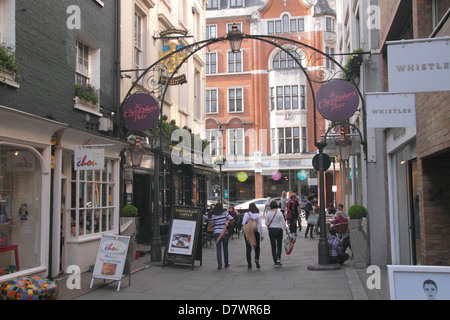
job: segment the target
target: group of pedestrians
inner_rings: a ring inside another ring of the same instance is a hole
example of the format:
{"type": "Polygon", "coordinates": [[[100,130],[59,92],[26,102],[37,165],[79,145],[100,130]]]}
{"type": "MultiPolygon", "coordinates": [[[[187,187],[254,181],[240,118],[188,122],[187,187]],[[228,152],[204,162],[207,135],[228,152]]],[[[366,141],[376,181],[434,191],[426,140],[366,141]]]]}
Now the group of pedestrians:
{"type": "MultiPolygon", "coordinates": [[[[259,262],[260,254],[260,244],[264,239],[264,232],[262,224],[261,217],[259,210],[253,202],[249,207],[249,211],[243,214],[242,223],[246,248],[246,257],[248,265],[248,269],[252,269],[252,250],[254,250],[254,261],[257,269],[261,267],[259,262]]],[[[224,211],[222,203],[217,203],[213,209],[210,217],[212,225],[214,229],[214,240],[216,241],[217,269],[221,270],[223,266],[227,269],[230,265],[228,247],[229,233],[227,230],[229,225],[237,219],[228,211],[224,211]],[[223,253],[223,261],[222,258],[222,251],[223,253]]],[[[265,217],[265,224],[268,230],[274,264],[277,268],[281,267],[281,257],[283,245],[283,238],[284,232],[289,233],[284,215],[279,209],[277,201],[271,201],[270,205],[265,217]]]]}

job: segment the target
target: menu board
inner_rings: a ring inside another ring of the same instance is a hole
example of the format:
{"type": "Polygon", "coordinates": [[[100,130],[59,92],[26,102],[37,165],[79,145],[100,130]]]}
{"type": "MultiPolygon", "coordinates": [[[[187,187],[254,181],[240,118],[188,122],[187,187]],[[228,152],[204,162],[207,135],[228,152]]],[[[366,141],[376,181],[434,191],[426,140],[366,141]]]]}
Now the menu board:
{"type": "Polygon", "coordinates": [[[199,237],[201,233],[201,224],[202,218],[201,209],[196,207],[182,207],[174,206],[172,212],[172,216],[170,230],[167,241],[164,259],[164,265],[170,263],[189,264],[194,265],[195,259],[199,256],[197,252],[197,245],[199,237]]]}
{"type": "MultiPolygon", "coordinates": [[[[93,273],[93,278],[107,279],[121,281],[127,257],[130,240],[130,236],[106,235],[102,235],[93,273]]],[[[92,288],[92,281],[91,286],[92,288]]]]}

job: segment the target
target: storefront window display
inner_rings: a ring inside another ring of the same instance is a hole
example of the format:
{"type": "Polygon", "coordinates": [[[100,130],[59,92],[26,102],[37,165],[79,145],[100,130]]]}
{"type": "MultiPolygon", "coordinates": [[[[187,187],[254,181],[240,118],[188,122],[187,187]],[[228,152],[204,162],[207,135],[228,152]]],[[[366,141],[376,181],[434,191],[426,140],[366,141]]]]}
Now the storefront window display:
{"type": "Polygon", "coordinates": [[[41,266],[41,245],[42,172],[38,151],[32,148],[28,149],[7,145],[0,145],[0,276],[41,266]]]}
{"type": "Polygon", "coordinates": [[[71,188],[71,236],[76,237],[91,235],[114,230],[114,187],[116,182],[113,170],[113,161],[105,159],[105,170],[100,170],[72,171],[71,188]]]}

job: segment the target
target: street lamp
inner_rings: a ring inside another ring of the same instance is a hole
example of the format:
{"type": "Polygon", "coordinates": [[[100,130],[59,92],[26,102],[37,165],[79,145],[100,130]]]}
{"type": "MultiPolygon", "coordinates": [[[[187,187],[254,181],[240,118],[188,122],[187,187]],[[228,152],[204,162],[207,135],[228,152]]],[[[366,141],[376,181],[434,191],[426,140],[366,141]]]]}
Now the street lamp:
{"type": "Polygon", "coordinates": [[[241,45],[243,37],[242,33],[239,31],[236,23],[233,23],[232,27],[230,32],[228,33],[227,38],[229,40],[231,48],[231,52],[236,53],[240,52],[241,45]]]}
{"type": "Polygon", "coordinates": [[[335,142],[336,144],[338,159],[340,162],[348,160],[350,156],[352,145],[352,141],[348,137],[347,138],[345,133],[344,126],[341,126],[341,134],[338,140],[335,142]]]}
{"type": "Polygon", "coordinates": [[[130,150],[130,152],[132,164],[135,167],[140,167],[143,158],[144,152],[144,150],[140,144],[140,140],[139,137],[136,137],[135,144],[130,150]]]}

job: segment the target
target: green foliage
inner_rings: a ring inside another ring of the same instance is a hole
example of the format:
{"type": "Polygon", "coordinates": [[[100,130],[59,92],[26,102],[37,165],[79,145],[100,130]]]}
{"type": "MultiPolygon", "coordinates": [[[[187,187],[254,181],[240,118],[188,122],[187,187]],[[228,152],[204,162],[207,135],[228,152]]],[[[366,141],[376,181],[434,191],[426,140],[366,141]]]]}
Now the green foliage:
{"type": "Polygon", "coordinates": [[[353,205],[349,208],[348,215],[351,219],[362,219],[362,218],[367,216],[368,212],[366,208],[364,206],[360,205],[353,205]]]}
{"type": "Polygon", "coordinates": [[[3,73],[11,73],[15,81],[19,83],[20,79],[18,71],[18,59],[15,54],[14,48],[4,43],[0,44],[0,72],[3,73]]]}
{"type": "Polygon", "coordinates": [[[132,205],[127,205],[122,208],[121,215],[123,217],[137,217],[138,213],[138,208],[132,205]]]}
{"type": "Polygon", "coordinates": [[[347,61],[347,62],[344,67],[345,71],[345,75],[343,77],[344,80],[350,81],[354,76],[359,76],[360,75],[355,73],[355,66],[358,65],[358,61],[362,61],[362,57],[358,54],[363,52],[365,51],[361,48],[355,50],[352,52],[356,54],[355,55],[351,55],[347,61]]]}
{"type": "Polygon", "coordinates": [[[75,95],[80,99],[91,103],[95,105],[97,105],[99,101],[99,97],[98,92],[95,87],[89,84],[87,85],[75,84],[75,95]]]}

